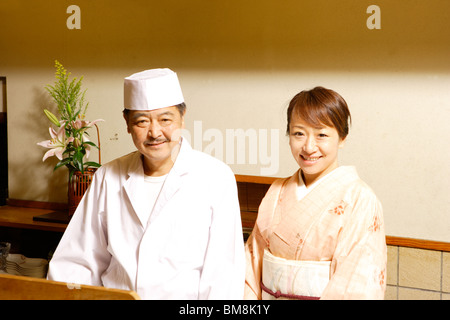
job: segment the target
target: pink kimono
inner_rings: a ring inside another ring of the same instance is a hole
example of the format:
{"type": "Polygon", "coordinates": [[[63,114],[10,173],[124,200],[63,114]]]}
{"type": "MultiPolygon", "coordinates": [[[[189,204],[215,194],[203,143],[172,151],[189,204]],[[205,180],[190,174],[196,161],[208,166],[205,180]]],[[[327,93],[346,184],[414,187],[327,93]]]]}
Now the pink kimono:
{"type": "Polygon", "coordinates": [[[343,166],[336,169],[320,180],[302,199],[298,200],[297,189],[302,182],[298,172],[289,178],[275,180],[261,203],[254,229],[246,244],[246,255],[247,261],[245,299],[277,298],[334,299],[383,299],[386,286],[386,248],[382,209],[381,205],[373,192],[358,176],[354,167],[343,166]]]}

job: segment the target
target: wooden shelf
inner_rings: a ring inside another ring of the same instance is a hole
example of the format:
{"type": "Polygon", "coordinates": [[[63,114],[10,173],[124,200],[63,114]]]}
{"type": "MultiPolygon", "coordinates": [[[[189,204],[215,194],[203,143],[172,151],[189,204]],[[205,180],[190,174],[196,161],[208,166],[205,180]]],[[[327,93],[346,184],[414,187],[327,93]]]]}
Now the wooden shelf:
{"type": "Polygon", "coordinates": [[[33,217],[53,212],[56,210],[50,209],[44,209],[24,207],[19,207],[7,205],[0,207],[0,226],[7,227],[19,228],[24,229],[29,229],[49,231],[58,232],[64,232],[68,224],[63,223],[59,223],[38,221],[34,221],[33,217]]]}
{"type": "Polygon", "coordinates": [[[270,185],[278,178],[272,177],[257,176],[243,175],[235,174],[236,180],[238,182],[252,183],[259,184],[263,184],[270,185]]]}
{"type": "Polygon", "coordinates": [[[434,250],[441,251],[450,252],[450,243],[444,242],[425,240],[409,238],[389,236],[386,236],[386,244],[394,246],[407,247],[421,249],[434,250]]]}

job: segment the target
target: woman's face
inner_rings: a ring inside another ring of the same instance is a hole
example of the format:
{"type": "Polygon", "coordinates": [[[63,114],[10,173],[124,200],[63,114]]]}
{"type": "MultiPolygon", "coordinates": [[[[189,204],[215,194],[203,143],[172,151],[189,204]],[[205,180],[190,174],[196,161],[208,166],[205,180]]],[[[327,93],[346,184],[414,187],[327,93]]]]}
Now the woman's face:
{"type": "Polygon", "coordinates": [[[293,112],[289,128],[289,142],[292,154],[302,171],[305,184],[308,186],[338,167],[338,150],[344,146],[345,140],[341,139],[337,131],[334,127],[325,126],[317,127],[312,127],[301,119],[298,115],[293,112]]]}

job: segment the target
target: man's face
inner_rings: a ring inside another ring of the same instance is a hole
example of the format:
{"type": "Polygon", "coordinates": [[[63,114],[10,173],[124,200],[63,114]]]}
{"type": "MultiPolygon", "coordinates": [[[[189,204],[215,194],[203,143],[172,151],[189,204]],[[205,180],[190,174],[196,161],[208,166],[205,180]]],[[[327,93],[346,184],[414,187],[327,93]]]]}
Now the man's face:
{"type": "Polygon", "coordinates": [[[148,175],[158,176],[168,173],[173,165],[178,150],[181,131],[184,127],[184,116],[181,115],[176,106],[169,107],[148,111],[130,110],[127,118],[127,128],[132,137],[134,143],[139,152],[143,155],[144,165],[144,172],[148,175]]]}

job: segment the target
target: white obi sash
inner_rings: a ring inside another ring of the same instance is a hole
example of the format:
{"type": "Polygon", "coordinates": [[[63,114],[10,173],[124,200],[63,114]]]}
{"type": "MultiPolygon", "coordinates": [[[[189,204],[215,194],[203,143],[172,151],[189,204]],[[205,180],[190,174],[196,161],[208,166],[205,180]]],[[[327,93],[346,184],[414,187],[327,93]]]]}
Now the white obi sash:
{"type": "Polygon", "coordinates": [[[330,269],[331,261],[303,261],[289,260],[273,256],[266,248],[263,256],[262,281],[261,285],[262,291],[262,299],[266,300],[283,299],[281,298],[293,299],[314,300],[320,298],[329,281],[330,275],[330,269]]]}

